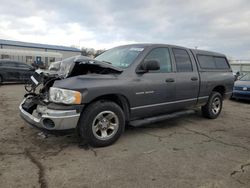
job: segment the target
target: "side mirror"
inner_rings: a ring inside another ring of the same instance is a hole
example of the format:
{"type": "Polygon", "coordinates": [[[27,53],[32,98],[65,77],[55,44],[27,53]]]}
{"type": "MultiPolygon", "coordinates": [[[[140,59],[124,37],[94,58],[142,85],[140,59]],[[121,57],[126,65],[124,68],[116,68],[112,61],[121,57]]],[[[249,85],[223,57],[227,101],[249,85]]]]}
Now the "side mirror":
{"type": "Polygon", "coordinates": [[[144,73],[150,71],[158,70],[160,69],[160,65],[159,61],[155,60],[146,60],[148,61],[144,61],[144,62],[141,66],[137,72],[138,73],[144,73]]]}

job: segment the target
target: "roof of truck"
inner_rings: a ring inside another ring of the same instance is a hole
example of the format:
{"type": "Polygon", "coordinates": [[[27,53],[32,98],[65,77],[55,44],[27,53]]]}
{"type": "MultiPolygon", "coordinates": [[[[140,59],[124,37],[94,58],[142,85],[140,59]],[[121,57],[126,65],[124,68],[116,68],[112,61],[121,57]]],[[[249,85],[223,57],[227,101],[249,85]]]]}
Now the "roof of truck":
{"type": "Polygon", "coordinates": [[[218,56],[226,56],[224,54],[216,52],[203,50],[195,49],[189,49],[195,54],[209,55],[218,56]]]}
{"type": "Polygon", "coordinates": [[[217,56],[225,56],[224,54],[216,52],[204,50],[196,49],[194,49],[182,46],[174,45],[170,44],[154,43],[133,43],[135,44],[121,45],[124,46],[129,46],[133,47],[131,46],[142,47],[148,47],[152,46],[151,47],[155,46],[155,47],[159,46],[174,47],[179,48],[183,48],[191,50],[194,54],[212,55],[217,56]]]}

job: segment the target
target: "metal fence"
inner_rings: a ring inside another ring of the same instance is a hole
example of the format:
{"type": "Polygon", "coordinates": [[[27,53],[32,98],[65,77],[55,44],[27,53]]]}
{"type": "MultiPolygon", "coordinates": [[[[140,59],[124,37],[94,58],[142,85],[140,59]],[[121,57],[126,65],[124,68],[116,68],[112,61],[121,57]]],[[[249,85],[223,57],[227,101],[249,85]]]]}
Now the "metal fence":
{"type": "Polygon", "coordinates": [[[237,71],[244,73],[250,73],[250,60],[231,60],[230,63],[231,67],[234,73],[235,72],[239,72],[237,71]]]}

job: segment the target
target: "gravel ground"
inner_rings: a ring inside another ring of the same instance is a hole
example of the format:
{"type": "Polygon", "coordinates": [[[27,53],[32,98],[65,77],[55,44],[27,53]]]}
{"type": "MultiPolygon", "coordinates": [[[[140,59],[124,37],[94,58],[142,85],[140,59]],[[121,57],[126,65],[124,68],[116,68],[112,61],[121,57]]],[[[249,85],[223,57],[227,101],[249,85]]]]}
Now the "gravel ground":
{"type": "Polygon", "coordinates": [[[0,187],[40,187],[44,188],[49,187],[141,187],[223,187],[227,188],[244,187],[250,187],[250,103],[239,101],[225,101],[222,113],[217,120],[203,119],[198,111],[196,114],[155,124],[142,128],[127,128],[123,136],[114,145],[104,148],[80,148],[75,135],[54,136],[50,135],[46,138],[39,134],[38,130],[30,127],[19,117],[18,106],[23,96],[24,90],[23,85],[14,85],[0,85],[0,187]]]}

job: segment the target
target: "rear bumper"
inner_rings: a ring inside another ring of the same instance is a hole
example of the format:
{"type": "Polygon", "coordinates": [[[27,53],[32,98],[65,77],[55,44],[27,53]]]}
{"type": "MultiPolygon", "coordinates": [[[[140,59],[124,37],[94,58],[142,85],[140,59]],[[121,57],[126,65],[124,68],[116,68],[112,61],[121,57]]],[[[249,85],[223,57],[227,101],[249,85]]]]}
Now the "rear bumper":
{"type": "Polygon", "coordinates": [[[250,100],[250,92],[248,91],[244,91],[234,90],[232,96],[232,98],[241,99],[250,100]]]}
{"type": "Polygon", "coordinates": [[[20,112],[20,116],[27,122],[32,125],[40,129],[51,130],[51,131],[56,130],[67,130],[76,128],[80,116],[80,112],[77,112],[77,110],[59,110],[49,109],[45,106],[37,105],[36,109],[32,112],[32,114],[27,111],[23,108],[23,104],[26,102],[27,98],[22,101],[22,102],[19,107],[20,112]]]}

